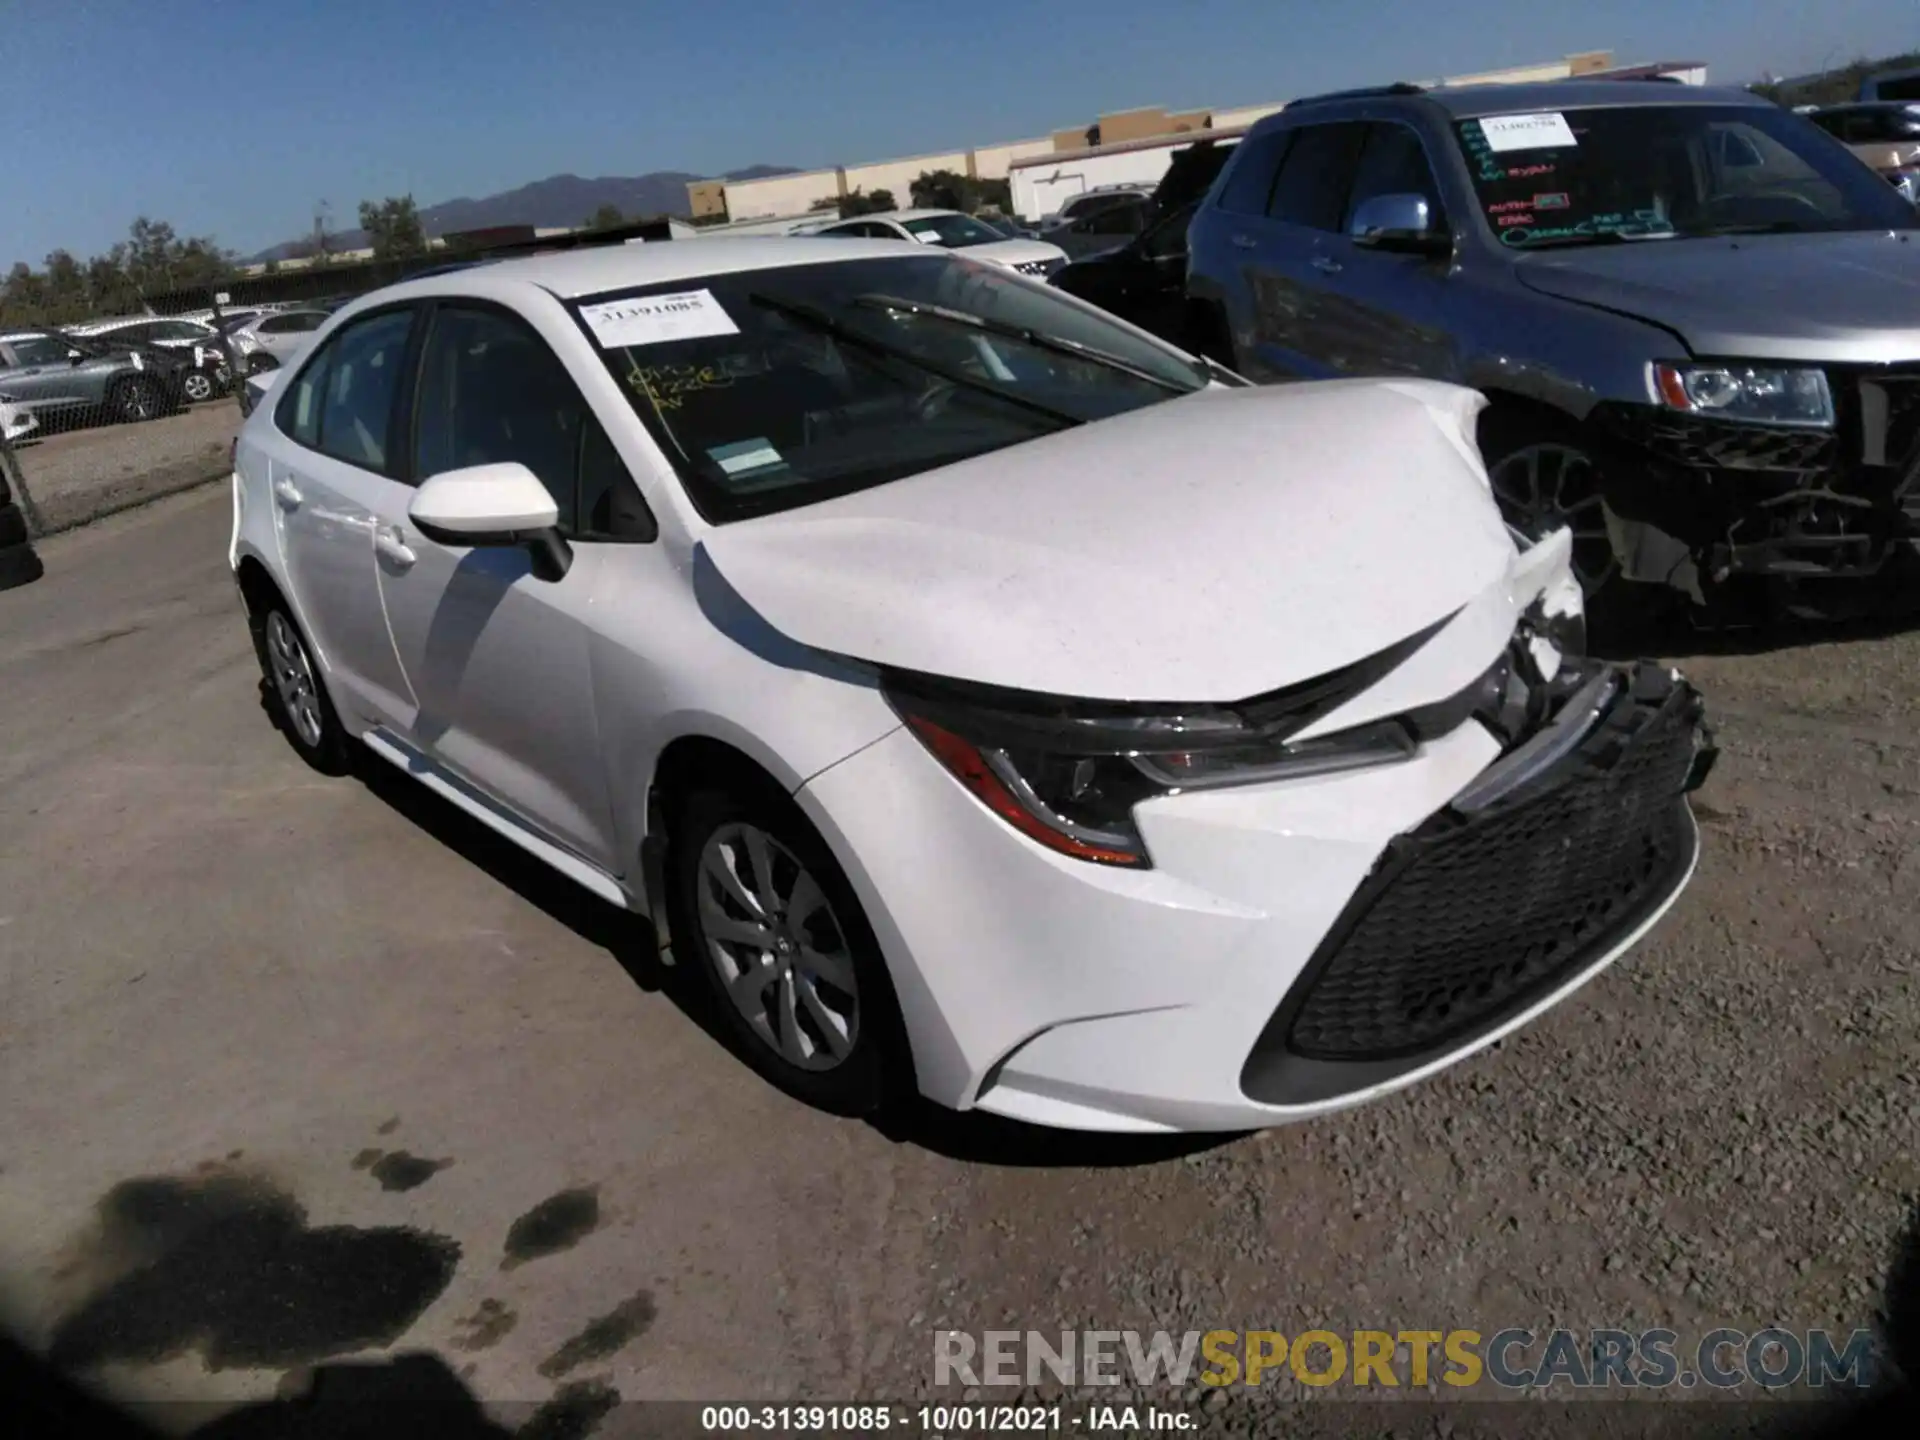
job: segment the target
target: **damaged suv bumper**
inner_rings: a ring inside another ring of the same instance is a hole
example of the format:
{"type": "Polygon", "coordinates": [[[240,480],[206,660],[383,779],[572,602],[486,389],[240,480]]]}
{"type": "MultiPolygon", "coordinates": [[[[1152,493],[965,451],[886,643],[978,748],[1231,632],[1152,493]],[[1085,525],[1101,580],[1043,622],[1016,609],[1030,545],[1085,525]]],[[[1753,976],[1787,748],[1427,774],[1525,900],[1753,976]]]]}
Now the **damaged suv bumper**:
{"type": "Polygon", "coordinates": [[[1600,469],[1610,535],[1624,578],[1681,589],[1702,607],[1735,609],[1764,596],[1789,613],[1830,617],[1920,607],[1920,378],[1875,374],[1834,378],[1839,417],[1833,429],[1794,428],[1733,422],[1633,405],[1602,405],[1588,418],[1589,440],[1600,469]]]}

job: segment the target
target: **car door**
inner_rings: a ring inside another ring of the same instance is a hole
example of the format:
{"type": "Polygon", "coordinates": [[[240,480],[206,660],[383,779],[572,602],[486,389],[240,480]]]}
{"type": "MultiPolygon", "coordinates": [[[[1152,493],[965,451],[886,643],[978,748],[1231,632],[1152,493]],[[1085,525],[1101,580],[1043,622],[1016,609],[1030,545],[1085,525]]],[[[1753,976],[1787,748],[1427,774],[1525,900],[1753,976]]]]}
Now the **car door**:
{"type": "Polygon", "coordinates": [[[1227,324],[1237,367],[1251,378],[1265,380],[1290,378],[1292,372],[1282,364],[1271,363],[1262,343],[1275,326],[1274,309],[1286,301],[1283,272],[1286,236],[1275,227],[1267,211],[1280,167],[1293,142],[1295,130],[1281,127],[1251,135],[1238,146],[1213,200],[1204,209],[1205,223],[1189,262],[1189,292],[1202,304],[1220,306],[1227,324]]]}
{"type": "Polygon", "coordinates": [[[1047,238],[1073,259],[1118,248],[1139,235],[1145,227],[1149,207],[1145,200],[1126,196],[1094,209],[1091,213],[1076,219],[1047,238]]]}
{"type": "Polygon", "coordinates": [[[1355,214],[1365,201],[1386,195],[1417,194],[1427,201],[1431,230],[1443,236],[1450,230],[1435,172],[1418,131],[1400,121],[1370,121],[1350,182],[1339,231],[1320,240],[1315,254],[1323,259],[1299,345],[1313,364],[1328,373],[1456,379],[1457,368],[1450,312],[1460,293],[1452,277],[1451,254],[1426,254],[1366,245],[1351,238],[1355,214]]]}
{"type": "Polygon", "coordinates": [[[1259,369],[1267,375],[1320,378],[1339,373],[1325,358],[1331,315],[1328,304],[1330,282],[1341,269],[1347,247],[1341,232],[1346,197],[1368,129],[1363,121],[1336,121],[1298,127],[1274,181],[1265,217],[1250,248],[1254,352],[1259,369]]]}
{"type": "MultiPolygon", "coordinates": [[[[412,491],[392,486],[377,547],[380,584],[398,653],[419,707],[407,737],[420,751],[551,839],[610,873],[621,873],[592,688],[589,620],[600,579],[627,554],[579,492],[583,471],[599,475],[602,496],[620,462],[564,364],[527,321],[504,308],[466,300],[436,305],[421,349],[409,473],[416,482],[471,465],[516,461],[529,467],[555,495],[562,531],[574,540],[574,563],[558,582],[535,578],[525,549],[446,547],[422,536],[406,514],[412,491]]],[[[639,492],[620,474],[633,502],[639,492]]]]}
{"type": "Polygon", "coordinates": [[[73,346],[61,336],[34,334],[17,338],[0,347],[0,353],[7,361],[7,368],[0,380],[0,388],[12,399],[31,406],[36,414],[48,417],[89,405],[87,361],[84,355],[78,362],[72,356],[73,346]]]}
{"type": "Polygon", "coordinates": [[[309,642],[317,647],[331,675],[335,705],[366,723],[403,727],[411,723],[415,708],[386,623],[374,559],[375,528],[393,482],[398,396],[419,307],[404,304],[360,316],[339,330],[301,367],[275,405],[273,438],[263,448],[284,570],[309,642]]]}

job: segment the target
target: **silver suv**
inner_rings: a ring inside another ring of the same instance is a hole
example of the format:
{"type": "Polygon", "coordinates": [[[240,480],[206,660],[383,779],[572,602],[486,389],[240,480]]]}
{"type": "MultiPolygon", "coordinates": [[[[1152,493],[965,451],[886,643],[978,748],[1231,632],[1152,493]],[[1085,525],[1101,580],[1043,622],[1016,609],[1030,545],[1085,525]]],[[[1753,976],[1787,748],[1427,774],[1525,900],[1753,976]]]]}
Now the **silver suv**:
{"type": "Polygon", "coordinates": [[[1251,129],[1200,209],[1190,231],[1189,298],[1201,346],[1256,380],[1395,374],[1470,384],[1490,397],[1478,435],[1503,510],[1527,534],[1571,527],[1579,572],[1591,595],[1627,580],[1677,589],[1708,613],[1834,615],[1910,594],[1920,515],[1920,319],[1911,302],[1920,277],[1920,216],[1886,181],[1807,120],[1749,94],[1658,82],[1578,81],[1547,85],[1356,91],[1297,102],[1251,129]]]}

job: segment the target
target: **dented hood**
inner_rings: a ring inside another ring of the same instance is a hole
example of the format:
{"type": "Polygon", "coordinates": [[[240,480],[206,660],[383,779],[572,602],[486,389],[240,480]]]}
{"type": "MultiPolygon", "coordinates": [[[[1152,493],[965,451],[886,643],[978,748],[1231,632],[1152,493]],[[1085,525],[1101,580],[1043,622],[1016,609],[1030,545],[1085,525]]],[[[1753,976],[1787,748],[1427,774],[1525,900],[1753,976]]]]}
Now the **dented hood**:
{"type": "Polygon", "coordinates": [[[1506,576],[1515,548],[1489,496],[1472,437],[1480,395],[1436,382],[1386,380],[1208,390],[817,505],[714,529],[700,541],[722,577],[773,626],[807,645],[871,662],[982,683],[1091,699],[1235,701],[1321,674],[1378,651],[1448,615],[1506,576]]]}

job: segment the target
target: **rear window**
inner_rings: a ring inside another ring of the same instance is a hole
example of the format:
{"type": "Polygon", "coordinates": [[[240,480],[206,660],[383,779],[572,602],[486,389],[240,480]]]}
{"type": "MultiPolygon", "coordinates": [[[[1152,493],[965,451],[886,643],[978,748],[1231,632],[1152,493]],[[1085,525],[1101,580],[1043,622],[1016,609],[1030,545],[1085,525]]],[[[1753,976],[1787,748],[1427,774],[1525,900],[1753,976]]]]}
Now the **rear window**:
{"type": "Polygon", "coordinates": [[[936,252],[732,273],[593,298],[573,308],[640,418],[674,463],[701,513],[716,524],[784,510],[891,481],[1201,389],[1209,376],[1186,357],[999,267],[936,252]]]}

